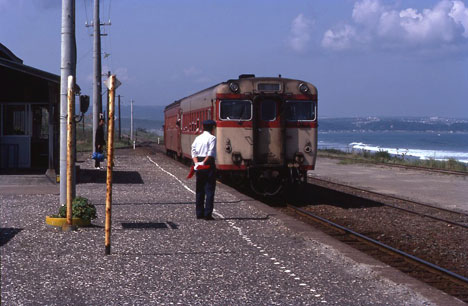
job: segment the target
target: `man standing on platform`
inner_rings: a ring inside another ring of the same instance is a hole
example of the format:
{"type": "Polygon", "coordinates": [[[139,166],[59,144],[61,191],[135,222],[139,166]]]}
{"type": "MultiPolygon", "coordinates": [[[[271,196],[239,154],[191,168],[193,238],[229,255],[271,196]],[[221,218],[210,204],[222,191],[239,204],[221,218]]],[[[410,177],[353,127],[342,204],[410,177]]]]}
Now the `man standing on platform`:
{"type": "Polygon", "coordinates": [[[214,120],[205,120],[203,123],[203,133],[196,137],[191,147],[191,153],[193,161],[195,165],[194,168],[196,172],[196,213],[197,219],[214,220],[212,216],[216,181],[216,168],[215,164],[216,152],[216,137],[212,134],[216,124],[214,120]]]}

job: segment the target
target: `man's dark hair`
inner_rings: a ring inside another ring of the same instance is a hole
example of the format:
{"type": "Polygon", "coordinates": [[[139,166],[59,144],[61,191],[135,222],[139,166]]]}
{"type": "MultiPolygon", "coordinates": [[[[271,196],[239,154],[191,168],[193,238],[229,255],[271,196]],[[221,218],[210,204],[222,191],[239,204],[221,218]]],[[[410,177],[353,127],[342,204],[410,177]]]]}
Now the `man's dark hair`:
{"type": "Polygon", "coordinates": [[[214,125],[203,125],[203,130],[205,131],[212,132],[214,128],[214,125]]]}
{"type": "Polygon", "coordinates": [[[203,128],[205,131],[212,132],[215,126],[216,126],[216,122],[212,120],[206,120],[201,124],[203,124],[203,128]]]}

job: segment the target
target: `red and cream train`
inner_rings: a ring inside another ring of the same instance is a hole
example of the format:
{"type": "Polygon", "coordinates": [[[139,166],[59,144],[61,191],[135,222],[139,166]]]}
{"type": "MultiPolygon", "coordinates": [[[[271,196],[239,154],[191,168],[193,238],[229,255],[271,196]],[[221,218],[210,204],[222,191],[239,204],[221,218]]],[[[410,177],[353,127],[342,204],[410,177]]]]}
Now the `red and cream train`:
{"type": "Polygon", "coordinates": [[[252,75],[242,75],[237,79],[228,80],[172,103],[165,108],[164,140],[167,153],[181,159],[186,158],[190,159],[191,145],[195,137],[202,132],[202,122],[208,118],[216,121],[215,135],[217,139],[216,158],[216,166],[218,174],[249,180],[251,188],[258,193],[266,195],[273,195],[279,192],[283,186],[307,181],[307,170],[314,170],[317,151],[317,90],[315,86],[303,81],[278,77],[256,77],[252,75]]]}

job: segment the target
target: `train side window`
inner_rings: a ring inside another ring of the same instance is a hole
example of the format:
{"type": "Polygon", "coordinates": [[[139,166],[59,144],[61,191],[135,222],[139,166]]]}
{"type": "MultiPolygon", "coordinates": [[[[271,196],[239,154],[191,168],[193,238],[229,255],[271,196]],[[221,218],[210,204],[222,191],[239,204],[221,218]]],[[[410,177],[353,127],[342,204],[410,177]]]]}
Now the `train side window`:
{"type": "Polygon", "coordinates": [[[221,100],[220,105],[219,116],[221,120],[237,120],[246,121],[251,120],[252,116],[252,102],[249,100],[221,100]]]}
{"type": "Polygon", "coordinates": [[[274,100],[263,100],[261,103],[261,119],[265,121],[272,121],[276,120],[276,101],[274,100]]]}
{"type": "Polygon", "coordinates": [[[311,101],[286,101],[286,119],[289,121],[311,121],[316,120],[316,106],[315,102],[311,101]]]}

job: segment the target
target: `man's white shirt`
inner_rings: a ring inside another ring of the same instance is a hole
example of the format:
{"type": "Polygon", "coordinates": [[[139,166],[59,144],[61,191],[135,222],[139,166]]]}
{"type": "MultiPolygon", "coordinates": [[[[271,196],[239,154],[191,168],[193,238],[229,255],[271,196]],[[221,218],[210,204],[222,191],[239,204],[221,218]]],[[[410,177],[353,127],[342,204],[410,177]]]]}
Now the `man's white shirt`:
{"type": "Polygon", "coordinates": [[[215,158],[216,156],[216,137],[210,133],[206,131],[203,132],[203,133],[196,137],[191,147],[191,152],[192,158],[197,157],[202,157],[211,156],[215,158]]]}

